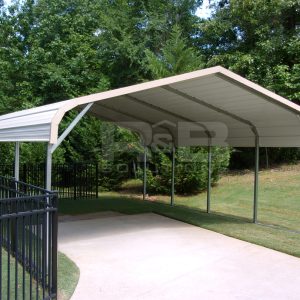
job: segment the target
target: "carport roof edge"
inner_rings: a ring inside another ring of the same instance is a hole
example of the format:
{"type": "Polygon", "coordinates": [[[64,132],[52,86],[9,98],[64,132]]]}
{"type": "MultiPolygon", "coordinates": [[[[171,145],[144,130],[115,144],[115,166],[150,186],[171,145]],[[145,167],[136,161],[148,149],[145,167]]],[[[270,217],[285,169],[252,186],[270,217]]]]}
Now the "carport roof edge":
{"type": "Polygon", "coordinates": [[[59,125],[65,113],[75,108],[91,103],[97,104],[95,109],[90,112],[103,120],[109,120],[118,123],[126,121],[147,122],[152,126],[160,120],[166,120],[172,122],[187,120],[198,122],[223,122],[230,130],[228,144],[232,146],[254,146],[254,136],[251,132],[253,128],[257,130],[260,137],[262,146],[282,146],[300,147],[300,106],[234,73],[222,67],[218,66],[210,68],[161,79],[85,96],[12,113],[0,116],[0,141],[44,141],[53,144],[57,143],[59,125]],[[174,113],[174,104],[171,108],[170,102],[176,98],[178,106],[178,112],[174,113]],[[196,103],[199,117],[195,118],[195,107],[196,103]],[[141,103],[131,102],[127,105],[128,100],[135,100],[141,103]],[[151,100],[147,98],[148,93],[152,93],[151,100]],[[110,116],[108,112],[114,112],[114,117],[110,116]],[[124,106],[118,104],[121,99],[124,106]],[[155,103],[151,101],[156,99],[155,103]]]}

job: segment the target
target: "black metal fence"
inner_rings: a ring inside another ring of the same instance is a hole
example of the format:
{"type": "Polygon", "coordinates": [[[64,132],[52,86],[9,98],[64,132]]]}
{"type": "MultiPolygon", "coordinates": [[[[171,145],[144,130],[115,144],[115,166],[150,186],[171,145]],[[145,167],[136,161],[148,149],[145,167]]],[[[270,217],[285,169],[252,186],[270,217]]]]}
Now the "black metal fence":
{"type": "Polygon", "coordinates": [[[0,176],[0,275],[0,299],[57,299],[57,294],[57,193],[52,192],[9,178],[0,176]]]}
{"type": "MultiPolygon", "coordinates": [[[[83,163],[61,164],[52,164],[52,190],[58,191],[61,198],[87,198],[98,197],[99,173],[99,167],[97,162],[93,163],[83,163]]],[[[45,164],[20,164],[20,180],[23,182],[29,182],[36,186],[45,187],[45,164]]],[[[0,165],[0,175],[12,177],[14,176],[14,165],[0,165]]]]}

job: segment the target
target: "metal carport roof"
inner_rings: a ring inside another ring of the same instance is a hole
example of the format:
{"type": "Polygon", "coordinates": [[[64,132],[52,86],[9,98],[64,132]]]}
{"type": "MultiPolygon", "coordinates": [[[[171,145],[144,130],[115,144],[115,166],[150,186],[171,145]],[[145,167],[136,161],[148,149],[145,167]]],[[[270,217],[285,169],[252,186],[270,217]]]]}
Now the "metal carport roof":
{"type": "Polygon", "coordinates": [[[255,137],[259,136],[259,146],[274,147],[300,147],[300,107],[284,98],[222,67],[218,66],[211,68],[113,90],[76,98],[69,100],[0,116],[0,141],[44,141],[55,145],[58,140],[58,127],[63,117],[67,111],[90,104],[86,111],[91,114],[101,119],[118,123],[120,125],[141,133],[150,144],[149,136],[151,131],[155,133],[171,133],[177,145],[181,146],[193,144],[202,145],[207,145],[210,137],[212,145],[226,145],[240,147],[255,146],[255,137]],[[202,135],[192,138],[186,134],[197,129],[202,130],[202,135]]]}
{"type": "Polygon", "coordinates": [[[119,125],[138,132],[143,136],[145,146],[143,174],[143,200],[146,194],[146,171],[147,145],[152,145],[158,135],[172,139],[171,203],[173,206],[175,191],[174,185],[175,175],[175,147],[192,145],[207,146],[208,156],[207,212],[210,212],[212,151],[211,146],[255,147],[255,170],[253,216],[253,222],[257,223],[259,156],[259,147],[300,147],[300,107],[284,98],[230,71],[218,66],[211,68],[162,79],[104,92],[76,98],[69,100],[0,116],[0,142],[16,142],[15,157],[15,178],[19,179],[19,164],[20,142],[33,141],[48,142],[47,152],[46,187],[50,191],[51,186],[52,154],[79,121],[85,113],[89,113],[103,120],[115,122],[119,125]],[[82,109],[65,131],[58,138],[58,131],[59,125],[66,112],[75,109],[82,109]]]}

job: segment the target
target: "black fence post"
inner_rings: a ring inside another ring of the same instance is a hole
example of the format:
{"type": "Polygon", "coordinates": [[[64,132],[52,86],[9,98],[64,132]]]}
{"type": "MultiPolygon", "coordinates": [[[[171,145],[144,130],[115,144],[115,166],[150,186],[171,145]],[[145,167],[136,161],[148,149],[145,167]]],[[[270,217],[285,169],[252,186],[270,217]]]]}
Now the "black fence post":
{"type": "Polygon", "coordinates": [[[99,191],[98,187],[99,183],[99,169],[98,162],[96,162],[96,198],[100,197],[99,196],[99,191]]]}
{"type": "MultiPolygon", "coordinates": [[[[15,235],[16,227],[16,220],[17,219],[13,218],[10,223],[11,228],[10,229],[10,245],[7,246],[10,247],[12,251],[14,251],[16,244],[16,233],[15,235]]],[[[11,190],[10,189],[9,198],[16,198],[17,196],[16,184],[14,179],[12,178],[9,185],[11,190]]],[[[10,203],[10,213],[12,214],[17,212],[16,204],[17,202],[15,201],[10,203]]]]}
{"type": "Polygon", "coordinates": [[[23,170],[22,174],[23,172],[22,176],[23,174],[21,181],[25,182],[29,182],[27,180],[27,164],[23,164],[23,170]]]}
{"type": "Polygon", "coordinates": [[[76,181],[77,175],[77,166],[75,162],[73,168],[74,172],[73,176],[74,180],[74,185],[73,189],[74,195],[74,200],[76,200],[77,196],[77,179],[76,181]]]}
{"type": "Polygon", "coordinates": [[[57,259],[58,247],[58,195],[56,192],[53,197],[52,202],[53,200],[52,204],[55,209],[53,212],[52,221],[52,270],[51,275],[52,273],[52,280],[51,293],[57,300],[57,275],[58,263],[57,259]]]}

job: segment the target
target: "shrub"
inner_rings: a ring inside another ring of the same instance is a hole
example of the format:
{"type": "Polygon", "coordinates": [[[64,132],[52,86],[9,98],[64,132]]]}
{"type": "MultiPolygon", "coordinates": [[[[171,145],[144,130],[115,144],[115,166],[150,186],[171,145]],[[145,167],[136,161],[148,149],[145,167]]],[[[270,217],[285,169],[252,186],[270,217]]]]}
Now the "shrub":
{"type": "MultiPolygon", "coordinates": [[[[196,147],[192,148],[182,147],[177,149],[176,153],[175,168],[175,191],[180,194],[195,193],[206,189],[208,179],[208,175],[207,149],[203,147],[196,147]]],[[[160,151],[152,154],[150,158],[151,165],[155,167],[154,170],[147,170],[147,191],[151,193],[159,193],[163,194],[170,193],[171,185],[171,154],[160,151]]],[[[218,180],[221,172],[228,167],[230,155],[230,150],[223,148],[219,148],[213,147],[212,154],[212,183],[216,183],[218,180]]],[[[142,179],[143,175],[142,169],[138,169],[138,177],[142,179]]]]}

